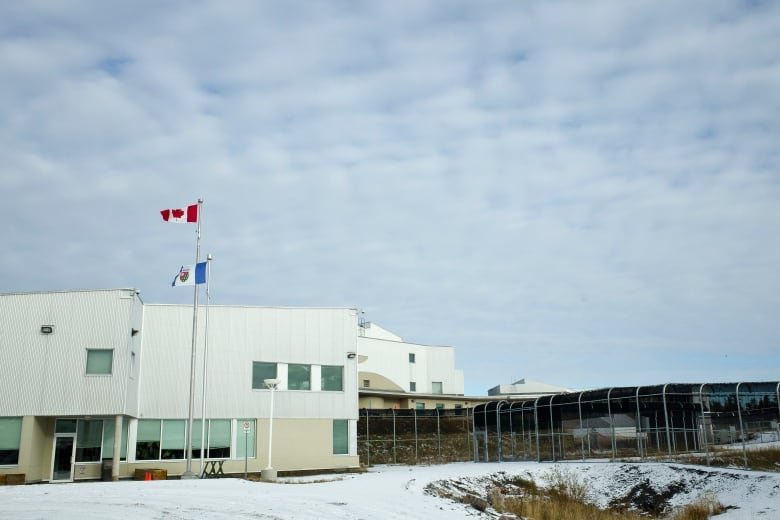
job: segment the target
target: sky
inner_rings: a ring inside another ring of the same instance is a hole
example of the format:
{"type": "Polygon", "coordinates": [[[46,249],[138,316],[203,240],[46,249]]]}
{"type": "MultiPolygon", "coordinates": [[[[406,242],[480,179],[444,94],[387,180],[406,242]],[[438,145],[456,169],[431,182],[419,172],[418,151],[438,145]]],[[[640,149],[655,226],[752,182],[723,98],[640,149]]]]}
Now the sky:
{"type": "Polygon", "coordinates": [[[484,395],[488,388],[526,378],[575,389],[680,382],[777,380],[780,373],[780,150],[780,3],[755,1],[625,2],[414,1],[230,1],[110,2],[73,0],[0,3],[0,226],[6,253],[0,256],[0,292],[136,287],[146,303],[191,303],[192,291],[169,286],[180,265],[195,262],[195,225],[163,223],[159,210],[183,207],[203,198],[201,254],[210,253],[213,304],[350,307],[411,343],[454,346],[468,395],[484,395]]]}
{"type": "Polygon", "coordinates": [[[170,480],[126,482],[94,482],[30,486],[1,486],[0,491],[4,513],[17,520],[36,520],[56,517],[63,520],[84,520],[112,518],[135,519],[163,518],[175,520],[192,518],[269,520],[334,518],[351,520],[381,517],[390,520],[427,519],[494,519],[498,516],[492,508],[481,514],[474,508],[458,501],[466,493],[485,498],[492,488],[516,475],[545,487],[554,482],[581,484],[587,489],[587,499],[598,507],[607,508],[611,500],[627,497],[639,500],[635,486],[647,485],[658,494],[674,490],[667,499],[670,507],[682,507],[704,497],[713,497],[729,509],[718,519],[741,520],[775,516],[780,509],[780,495],[776,492],[780,479],[776,473],[708,468],[657,463],[577,463],[553,464],[530,462],[505,463],[462,463],[428,466],[380,466],[371,468],[368,473],[280,478],[277,483],[253,482],[237,478],[194,480],[170,480]],[[438,496],[425,492],[429,483],[438,492],[438,496]],[[448,494],[454,499],[439,498],[448,494]]]}

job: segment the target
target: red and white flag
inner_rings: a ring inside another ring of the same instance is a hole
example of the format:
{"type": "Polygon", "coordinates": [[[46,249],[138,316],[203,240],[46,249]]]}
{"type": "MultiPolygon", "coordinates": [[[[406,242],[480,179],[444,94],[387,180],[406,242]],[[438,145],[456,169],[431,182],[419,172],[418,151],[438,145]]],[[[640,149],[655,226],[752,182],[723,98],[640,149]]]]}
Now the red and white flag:
{"type": "Polygon", "coordinates": [[[190,205],[183,209],[167,209],[161,210],[161,214],[164,221],[168,222],[183,223],[198,223],[198,204],[190,205]]]}

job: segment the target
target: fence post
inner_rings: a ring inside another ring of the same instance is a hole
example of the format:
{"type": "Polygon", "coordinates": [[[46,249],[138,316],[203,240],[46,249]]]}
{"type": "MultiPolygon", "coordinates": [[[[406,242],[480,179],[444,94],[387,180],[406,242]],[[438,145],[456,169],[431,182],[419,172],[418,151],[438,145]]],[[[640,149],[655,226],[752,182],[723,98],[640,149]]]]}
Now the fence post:
{"type": "Polygon", "coordinates": [[[553,415],[553,400],[556,395],[551,395],[549,400],[550,416],[550,428],[551,446],[551,450],[552,460],[554,463],[556,459],[555,456],[555,437],[553,415]]]}
{"type": "Polygon", "coordinates": [[[578,411],[580,427],[581,441],[581,456],[583,461],[585,460],[584,443],[584,438],[585,432],[582,418],[581,401],[582,396],[583,392],[581,391],[578,397],[578,411]]]}
{"type": "Polygon", "coordinates": [[[644,460],[642,448],[641,433],[641,414],[639,404],[639,391],[641,386],[636,388],[635,396],[636,412],[636,431],[637,449],[640,460],[644,460]]]}
{"type": "Polygon", "coordinates": [[[668,457],[670,461],[672,458],[672,450],[670,429],[669,420],[667,409],[666,393],[666,389],[669,383],[665,383],[662,390],[662,395],[664,414],[665,427],[666,431],[667,445],[668,457]]]}
{"type": "Polygon", "coordinates": [[[370,445],[369,422],[369,416],[368,409],[366,409],[366,443],[367,463],[367,467],[371,467],[370,460],[370,445]]]}
{"type": "Polygon", "coordinates": [[[417,421],[417,417],[416,408],[413,409],[414,423],[414,428],[415,450],[415,464],[419,464],[418,457],[418,436],[417,421]]]}
{"type": "Polygon", "coordinates": [[[537,457],[537,462],[541,462],[540,443],[539,437],[538,418],[538,397],[534,401],[534,419],[536,439],[537,457]]]}
{"type": "Polygon", "coordinates": [[[438,452],[438,459],[440,464],[442,463],[441,450],[441,440],[440,419],[440,415],[439,408],[436,408],[437,416],[437,430],[438,452]]]}
{"type": "Polygon", "coordinates": [[[393,463],[397,465],[397,452],[396,441],[397,443],[396,434],[396,418],[395,407],[390,410],[392,411],[393,425],[393,463]]]}
{"type": "Polygon", "coordinates": [[[609,419],[611,435],[611,449],[612,455],[611,459],[613,462],[616,458],[616,437],[615,432],[614,421],[613,416],[611,410],[611,402],[610,397],[613,389],[611,386],[607,394],[608,415],[609,419]]]}
{"type": "Polygon", "coordinates": [[[739,388],[742,383],[743,382],[739,382],[736,387],[736,394],[737,408],[739,421],[741,442],[742,442],[743,456],[744,466],[747,470],[748,467],[746,451],[745,438],[741,410],[741,406],[739,396],[739,388]]]}

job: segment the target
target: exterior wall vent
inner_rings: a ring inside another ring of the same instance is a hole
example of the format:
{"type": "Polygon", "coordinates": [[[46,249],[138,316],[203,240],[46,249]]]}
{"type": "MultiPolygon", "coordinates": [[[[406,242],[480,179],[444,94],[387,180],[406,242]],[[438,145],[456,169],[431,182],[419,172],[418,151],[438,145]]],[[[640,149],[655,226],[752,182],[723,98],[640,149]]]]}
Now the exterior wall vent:
{"type": "Polygon", "coordinates": [[[42,325],[40,328],[40,333],[43,334],[52,334],[54,331],[54,326],[52,325],[42,325]]]}

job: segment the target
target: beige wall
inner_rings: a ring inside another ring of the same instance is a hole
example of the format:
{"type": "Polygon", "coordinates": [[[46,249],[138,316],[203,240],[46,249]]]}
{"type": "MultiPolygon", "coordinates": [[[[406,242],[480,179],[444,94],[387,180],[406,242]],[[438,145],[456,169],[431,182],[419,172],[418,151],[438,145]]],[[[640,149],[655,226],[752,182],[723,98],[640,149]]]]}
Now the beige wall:
{"type": "MultiPolygon", "coordinates": [[[[304,470],[334,470],[360,467],[357,455],[333,455],[332,419],[275,419],[273,423],[273,445],[272,460],[273,466],[278,472],[304,470]]],[[[0,468],[0,474],[24,474],[27,482],[48,481],[50,477],[55,419],[48,417],[37,417],[25,416],[22,423],[19,465],[0,468]]],[[[136,469],[166,469],[169,476],[179,476],[186,470],[186,461],[146,461],[120,464],[120,478],[132,478],[136,469]]],[[[258,432],[255,449],[257,457],[248,459],[247,468],[250,473],[258,473],[268,465],[268,419],[257,419],[258,432]]],[[[74,480],[101,479],[101,463],[76,463],[74,467],[74,480]]],[[[244,459],[231,460],[224,462],[223,469],[224,473],[244,473],[244,459]]],[[[355,434],[356,420],[350,422],[350,451],[354,453],[356,448],[353,438],[355,434]]],[[[192,471],[200,472],[200,459],[193,459],[192,471]]]]}

